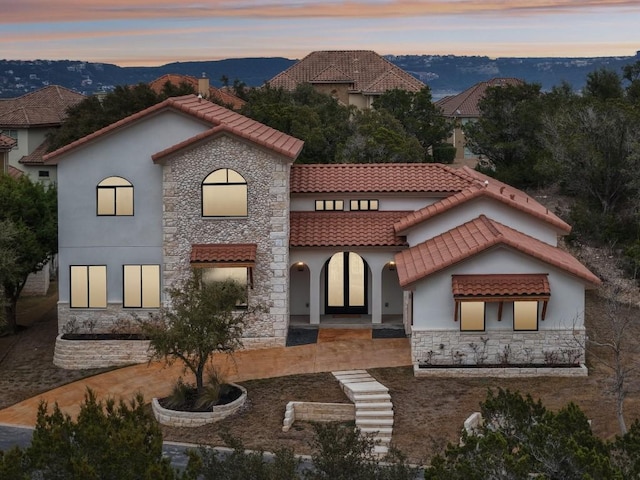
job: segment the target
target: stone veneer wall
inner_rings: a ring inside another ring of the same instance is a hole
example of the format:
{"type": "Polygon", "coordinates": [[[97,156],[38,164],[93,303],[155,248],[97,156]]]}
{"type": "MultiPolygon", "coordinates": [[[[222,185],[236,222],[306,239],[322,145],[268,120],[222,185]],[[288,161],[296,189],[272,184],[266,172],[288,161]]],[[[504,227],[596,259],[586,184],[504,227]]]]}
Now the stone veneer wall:
{"type": "Polygon", "coordinates": [[[54,365],[64,369],[89,369],[145,363],[149,361],[151,354],[148,340],[65,340],[59,335],[56,340],[53,361],[54,365]]]}
{"type": "Polygon", "coordinates": [[[136,316],[141,319],[147,319],[150,313],[158,313],[158,309],[124,309],[121,303],[109,303],[105,309],[71,309],[68,303],[58,303],[58,333],[135,333],[135,330],[127,328],[128,323],[134,328],[136,324],[136,316]]]}
{"type": "Polygon", "coordinates": [[[296,420],[300,421],[323,422],[341,422],[354,421],[356,416],[355,405],[350,403],[335,403],[309,402],[289,401],[286,406],[282,430],[287,433],[296,420]]]}
{"type": "Polygon", "coordinates": [[[535,364],[546,365],[550,354],[556,355],[559,361],[575,363],[584,363],[585,359],[584,347],[586,339],[585,329],[545,330],[526,332],[502,331],[496,330],[479,333],[461,332],[457,330],[442,330],[426,331],[413,329],[411,339],[413,364],[418,365],[424,363],[436,365],[456,365],[499,364],[498,356],[504,355],[506,349],[510,349],[509,364],[535,364]],[[477,346],[476,351],[480,352],[483,347],[483,339],[487,339],[484,353],[486,359],[480,362],[476,360],[478,356],[474,351],[473,345],[477,346]]]}
{"type": "Polygon", "coordinates": [[[257,243],[256,265],[253,272],[254,288],[249,290],[249,303],[266,306],[266,312],[257,315],[249,321],[245,330],[244,348],[253,348],[284,345],[288,326],[289,224],[289,178],[290,164],[287,160],[256,146],[229,136],[223,135],[167,160],[163,167],[163,257],[163,284],[165,288],[188,275],[191,244],[257,243]],[[248,183],[248,216],[244,218],[202,218],[201,213],[201,184],[208,174],[219,168],[230,168],[241,174],[248,183]]]}

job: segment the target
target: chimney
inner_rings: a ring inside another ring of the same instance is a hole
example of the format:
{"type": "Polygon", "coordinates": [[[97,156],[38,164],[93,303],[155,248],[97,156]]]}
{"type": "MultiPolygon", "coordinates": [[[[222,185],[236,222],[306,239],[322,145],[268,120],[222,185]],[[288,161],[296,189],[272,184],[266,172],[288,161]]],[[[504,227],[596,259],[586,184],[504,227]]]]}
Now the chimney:
{"type": "Polygon", "coordinates": [[[209,96],[209,91],[210,85],[209,80],[205,73],[203,71],[202,77],[198,79],[198,94],[203,96],[202,97],[208,98],[209,96]]]}

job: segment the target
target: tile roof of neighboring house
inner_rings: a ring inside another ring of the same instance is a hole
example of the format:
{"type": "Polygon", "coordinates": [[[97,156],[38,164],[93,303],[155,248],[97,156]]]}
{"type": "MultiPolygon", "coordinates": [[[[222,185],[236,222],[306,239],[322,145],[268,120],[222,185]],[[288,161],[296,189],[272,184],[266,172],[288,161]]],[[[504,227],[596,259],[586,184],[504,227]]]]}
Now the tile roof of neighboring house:
{"type": "Polygon", "coordinates": [[[390,162],[380,164],[297,164],[292,166],[290,187],[291,193],[329,193],[352,192],[397,192],[448,193],[458,192],[472,185],[472,179],[467,175],[461,175],[453,168],[440,164],[418,163],[396,164],[390,162]]]}
{"type": "Polygon", "coordinates": [[[255,263],[257,244],[194,244],[191,251],[190,260],[191,263],[255,263]]]}
{"type": "Polygon", "coordinates": [[[412,247],[395,255],[400,283],[404,287],[445,268],[469,258],[478,253],[497,245],[507,246],[572,274],[592,285],[600,284],[600,280],[576,259],[566,252],[481,215],[476,219],[458,226],[444,233],[412,247]]]}
{"type": "Polygon", "coordinates": [[[309,54],[284,71],[274,77],[268,82],[270,86],[277,88],[281,87],[288,90],[293,90],[300,83],[351,83],[351,91],[362,92],[369,94],[383,94],[387,89],[399,88],[410,91],[418,91],[425,86],[422,82],[379,55],[373,51],[361,50],[347,50],[343,51],[316,51],[309,54]]]}
{"type": "Polygon", "coordinates": [[[49,143],[46,139],[34,150],[29,154],[22,157],[19,161],[19,163],[27,165],[40,165],[44,163],[43,158],[47,151],[49,143]]]}
{"type": "Polygon", "coordinates": [[[81,94],[60,86],[52,85],[12,99],[0,100],[0,126],[7,128],[21,128],[36,127],[59,126],[65,118],[67,108],[76,104],[87,97],[81,94]]]}
{"type": "Polygon", "coordinates": [[[484,97],[487,88],[491,87],[507,85],[519,85],[523,83],[521,80],[514,78],[494,78],[490,80],[478,83],[459,94],[452,96],[447,96],[434,103],[442,109],[444,115],[450,117],[479,117],[480,113],[478,105],[479,101],[484,97]]]}
{"type": "Polygon", "coordinates": [[[485,275],[452,275],[452,290],[454,297],[475,297],[479,296],[484,297],[491,296],[495,297],[516,296],[550,296],[550,288],[547,274],[487,274],[485,275]]]}
{"type": "MultiPolygon", "coordinates": [[[[198,94],[199,80],[195,77],[179,74],[166,74],[149,83],[149,87],[157,93],[160,93],[167,82],[169,82],[178,87],[182,82],[191,85],[198,94]]],[[[239,109],[247,102],[227,91],[209,85],[209,98],[230,106],[235,110],[239,109]]]]}
{"type": "Polygon", "coordinates": [[[394,225],[397,234],[405,234],[408,229],[441,213],[445,212],[473,199],[480,198],[491,198],[531,215],[550,224],[564,234],[568,234],[572,227],[531,197],[517,189],[465,166],[456,171],[467,176],[472,180],[469,187],[433,204],[411,213],[394,225]]]}
{"type": "Polygon", "coordinates": [[[11,165],[9,165],[7,171],[8,175],[14,178],[18,178],[25,174],[24,173],[24,172],[18,169],[11,165]]]}
{"type": "Polygon", "coordinates": [[[57,163],[63,155],[104,135],[126,126],[141,119],[167,109],[175,109],[197,118],[211,125],[211,129],[184,141],[152,156],[153,161],[157,161],[197,142],[223,132],[227,132],[248,140],[289,158],[295,161],[303,146],[303,141],[274,129],[231,110],[192,95],[173,97],[114,123],[44,156],[45,163],[57,163]]]}
{"type": "Polygon", "coordinates": [[[0,133],[0,151],[6,151],[11,149],[15,146],[16,142],[17,141],[13,138],[7,135],[0,133]]]}
{"type": "Polygon", "coordinates": [[[290,213],[290,234],[289,247],[403,247],[407,245],[404,239],[395,235],[392,226],[395,221],[408,213],[403,211],[327,212],[294,211],[290,213]]]}

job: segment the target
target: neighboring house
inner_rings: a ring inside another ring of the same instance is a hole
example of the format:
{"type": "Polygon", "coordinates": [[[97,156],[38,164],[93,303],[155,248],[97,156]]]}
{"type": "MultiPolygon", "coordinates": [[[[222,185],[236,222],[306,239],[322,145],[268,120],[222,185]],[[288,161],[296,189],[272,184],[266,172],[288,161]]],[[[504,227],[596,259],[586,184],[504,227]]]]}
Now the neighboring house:
{"type": "Polygon", "coordinates": [[[9,153],[15,146],[17,142],[15,139],[7,135],[0,133],[0,173],[9,173],[9,153]]]}
{"type": "Polygon", "coordinates": [[[455,160],[459,163],[467,163],[472,166],[477,162],[478,157],[467,148],[463,128],[467,123],[477,121],[481,115],[479,108],[479,102],[484,96],[487,88],[492,87],[508,85],[520,85],[524,82],[515,78],[494,78],[490,80],[478,83],[461,93],[453,96],[447,96],[434,103],[441,108],[444,116],[454,120],[454,129],[452,135],[448,140],[456,149],[456,156],[455,160]]]}
{"type": "Polygon", "coordinates": [[[317,51],[311,53],[284,71],[272,78],[268,83],[272,87],[292,91],[300,84],[309,83],[318,91],[336,98],[342,105],[354,105],[360,108],[370,108],[376,98],[389,90],[398,89],[416,92],[425,87],[422,82],[376,53],[372,51],[360,50],[344,51],[317,51]]]}
{"type": "MultiPolygon", "coordinates": [[[[124,317],[154,312],[168,301],[165,289],[187,275],[191,268],[201,269],[204,280],[233,277],[247,286],[247,301],[267,307],[250,322],[243,339],[247,349],[285,344],[289,324],[322,325],[337,316],[373,326],[402,321],[411,340],[414,363],[474,362],[469,344],[487,339],[487,352],[494,356],[509,345],[513,359],[544,361],[547,351],[559,351],[584,339],[584,291],[600,283],[598,278],[557,245],[557,236],[567,234],[571,227],[526,194],[467,168],[455,169],[439,164],[362,164],[292,165],[303,147],[302,141],[192,95],[172,98],[118,122],[45,156],[45,162],[58,167],[59,221],[59,328],[62,333],[70,321],[79,326],[86,320],[95,322],[95,331],[108,331],[124,317]]],[[[584,351],[577,347],[578,358],[584,361],[584,351]]]]}
{"type": "Polygon", "coordinates": [[[223,89],[219,89],[210,85],[209,78],[204,75],[200,78],[196,78],[191,76],[179,74],[166,74],[149,83],[150,87],[157,93],[161,93],[164,85],[168,82],[178,87],[182,83],[192,86],[196,92],[204,97],[234,110],[239,110],[246,102],[242,99],[223,89]]]}
{"type": "Polygon", "coordinates": [[[83,100],[86,96],[60,86],[53,85],[12,99],[0,99],[0,132],[11,137],[16,140],[16,144],[8,154],[9,165],[25,173],[32,181],[55,182],[55,168],[49,165],[44,165],[42,158],[47,149],[46,135],[50,131],[60,126],[65,117],[67,108],[76,104],[83,100]]]}

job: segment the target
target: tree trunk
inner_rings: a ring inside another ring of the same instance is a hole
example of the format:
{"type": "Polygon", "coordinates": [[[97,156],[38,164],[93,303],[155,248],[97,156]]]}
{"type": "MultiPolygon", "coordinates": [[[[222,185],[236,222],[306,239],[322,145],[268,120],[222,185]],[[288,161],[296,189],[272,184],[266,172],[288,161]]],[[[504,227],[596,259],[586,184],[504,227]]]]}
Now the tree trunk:
{"type": "Polygon", "coordinates": [[[203,380],[205,363],[199,363],[196,370],[196,386],[198,394],[199,395],[201,395],[204,391],[204,382],[203,380]]]}
{"type": "Polygon", "coordinates": [[[9,297],[5,297],[4,314],[5,312],[5,320],[7,324],[9,332],[13,334],[17,332],[17,299],[9,297]]]}
{"type": "Polygon", "coordinates": [[[627,432],[627,428],[626,423],[624,417],[624,395],[616,394],[616,409],[617,417],[619,424],[621,435],[624,436],[627,432]]]}

